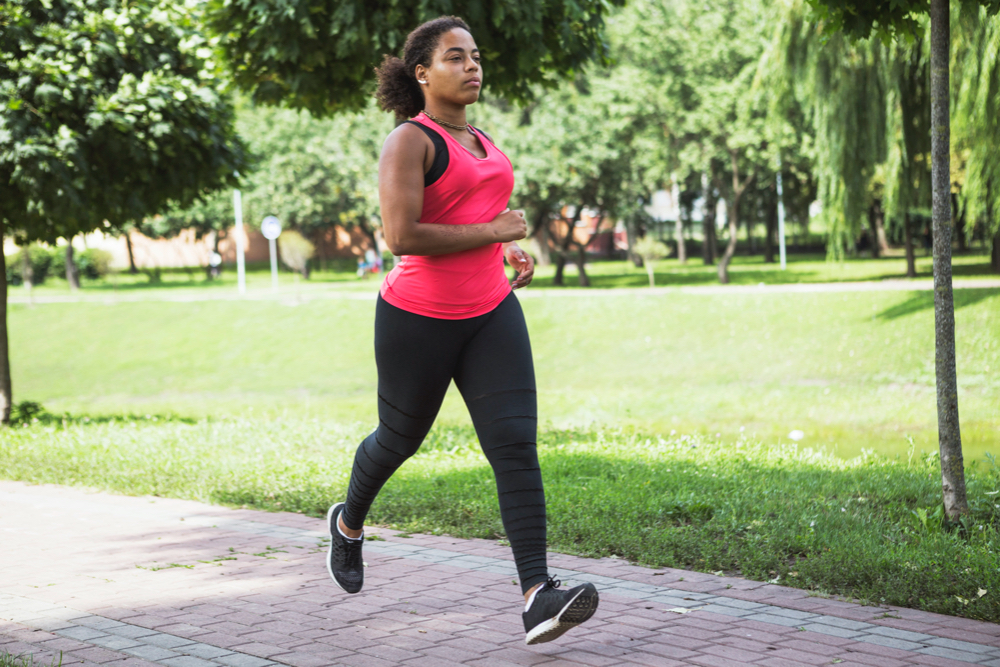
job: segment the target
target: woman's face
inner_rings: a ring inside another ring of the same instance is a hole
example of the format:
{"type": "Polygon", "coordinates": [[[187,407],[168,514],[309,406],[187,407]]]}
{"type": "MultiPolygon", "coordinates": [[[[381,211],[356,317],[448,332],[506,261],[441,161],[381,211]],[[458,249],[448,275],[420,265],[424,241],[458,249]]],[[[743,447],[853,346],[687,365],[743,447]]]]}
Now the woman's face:
{"type": "Polygon", "coordinates": [[[418,81],[422,80],[428,83],[420,85],[426,98],[435,98],[458,104],[472,104],[478,100],[482,84],[482,69],[479,51],[471,34],[464,29],[456,28],[441,35],[438,45],[434,52],[430,67],[417,66],[416,73],[418,81]]]}

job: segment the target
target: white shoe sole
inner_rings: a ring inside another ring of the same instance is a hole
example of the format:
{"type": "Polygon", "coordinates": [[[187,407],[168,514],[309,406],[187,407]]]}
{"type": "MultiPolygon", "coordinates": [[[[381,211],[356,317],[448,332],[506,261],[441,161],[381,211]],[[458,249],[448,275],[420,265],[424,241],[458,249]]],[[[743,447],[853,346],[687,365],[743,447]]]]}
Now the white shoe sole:
{"type": "Polygon", "coordinates": [[[526,637],[525,644],[530,645],[553,641],[569,630],[581,624],[593,616],[598,606],[599,598],[596,593],[592,596],[582,597],[586,590],[582,590],[562,608],[555,617],[541,623],[530,631],[526,637]]]}
{"type": "Polygon", "coordinates": [[[332,518],[337,508],[342,506],[346,503],[336,503],[328,510],[327,519],[328,529],[330,533],[331,540],[326,560],[326,567],[330,577],[338,587],[347,592],[340,584],[335,577],[331,566],[332,560],[333,541],[337,536],[335,533],[336,527],[332,525],[332,518]]]}

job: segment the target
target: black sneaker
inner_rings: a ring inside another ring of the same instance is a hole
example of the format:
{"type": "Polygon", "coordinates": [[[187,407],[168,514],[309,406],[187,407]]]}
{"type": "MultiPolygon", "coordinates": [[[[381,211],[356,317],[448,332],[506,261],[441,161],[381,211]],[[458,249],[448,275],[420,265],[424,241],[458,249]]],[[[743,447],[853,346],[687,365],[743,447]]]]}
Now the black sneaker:
{"type": "Polygon", "coordinates": [[[548,642],[558,638],[567,631],[591,618],[597,609],[599,600],[598,592],[593,584],[587,583],[565,591],[557,590],[561,582],[551,577],[536,592],[531,600],[530,605],[522,615],[526,633],[526,641],[528,645],[548,642]]]}
{"type": "Polygon", "coordinates": [[[337,503],[329,509],[327,519],[331,539],[327,559],[327,566],[328,572],[336,584],[343,590],[349,593],[357,593],[362,589],[364,576],[362,554],[363,537],[355,540],[344,537],[338,529],[338,521],[346,503],[337,503]]]}

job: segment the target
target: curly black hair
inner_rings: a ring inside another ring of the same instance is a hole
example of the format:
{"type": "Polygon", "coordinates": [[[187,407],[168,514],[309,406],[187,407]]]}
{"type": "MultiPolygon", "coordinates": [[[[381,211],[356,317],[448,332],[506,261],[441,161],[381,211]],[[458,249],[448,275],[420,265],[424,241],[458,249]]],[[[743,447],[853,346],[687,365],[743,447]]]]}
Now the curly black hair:
{"type": "Polygon", "coordinates": [[[404,45],[403,58],[385,55],[381,66],[375,69],[378,80],[376,97],[382,109],[395,112],[399,118],[411,118],[420,113],[424,105],[424,96],[414,74],[416,65],[430,66],[433,53],[444,33],[456,28],[461,28],[472,33],[465,20],[455,16],[443,16],[421,24],[409,34],[404,45]]]}

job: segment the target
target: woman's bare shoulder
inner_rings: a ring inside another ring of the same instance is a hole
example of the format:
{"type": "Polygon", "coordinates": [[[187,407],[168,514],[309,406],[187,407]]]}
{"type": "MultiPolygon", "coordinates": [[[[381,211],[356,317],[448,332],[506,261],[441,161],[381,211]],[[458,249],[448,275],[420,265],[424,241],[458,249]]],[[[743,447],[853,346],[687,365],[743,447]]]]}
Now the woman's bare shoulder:
{"type": "Polygon", "coordinates": [[[387,137],[383,145],[383,156],[389,153],[422,158],[428,149],[433,147],[431,141],[421,129],[408,122],[404,122],[397,126],[387,137]]]}

